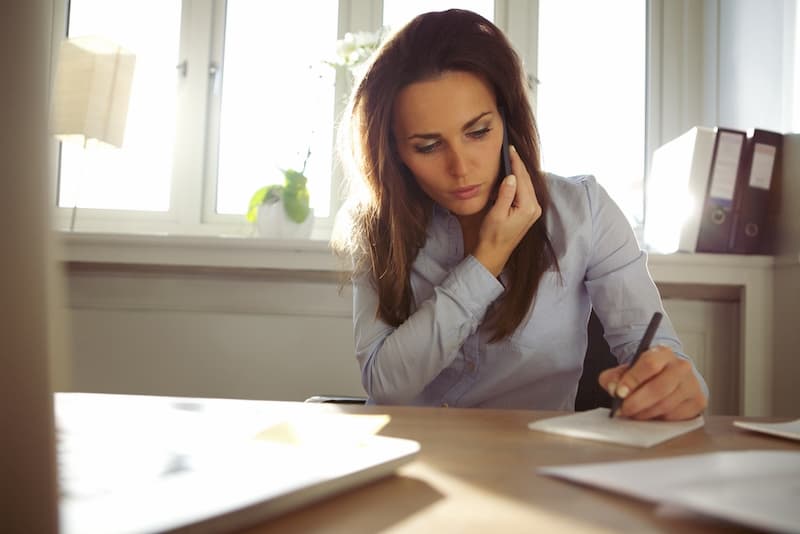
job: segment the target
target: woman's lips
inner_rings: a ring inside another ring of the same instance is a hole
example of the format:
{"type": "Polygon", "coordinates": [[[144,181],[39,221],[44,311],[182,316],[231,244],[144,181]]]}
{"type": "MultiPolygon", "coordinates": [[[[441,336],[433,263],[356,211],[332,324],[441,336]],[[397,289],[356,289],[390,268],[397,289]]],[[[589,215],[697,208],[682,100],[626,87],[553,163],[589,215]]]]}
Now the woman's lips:
{"type": "Polygon", "coordinates": [[[472,186],[460,188],[456,190],[452,193],[455,198],[461,200],[468,200],[478,195],[480,191],[480,185],[476,185],[472,186]]]}

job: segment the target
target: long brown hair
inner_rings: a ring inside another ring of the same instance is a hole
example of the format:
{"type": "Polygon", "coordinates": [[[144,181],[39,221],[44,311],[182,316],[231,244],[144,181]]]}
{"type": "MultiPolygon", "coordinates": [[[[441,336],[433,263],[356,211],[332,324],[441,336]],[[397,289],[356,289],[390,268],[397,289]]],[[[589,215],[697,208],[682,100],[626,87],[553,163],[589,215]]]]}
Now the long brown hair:
{"type": "Polygon", "coordinates": [[[352,94],[348,113],[349,127],[342,156],[353,194],[360,192],[350,207],[347,236],[334,236],[334,249],[353,256],[355,273],[369,272],[378,294],[378,317],[393,326],[400,326],[412,313],[413,299],[410,277],[413,262],[426,241],[426,230],[432,211],[432,203],[399,157],[392,131],[393,104],[399,92],[412,83],[436,77],[447,71],[464,71],[480,76],[492,86],[498,105],[504,107],[509,138],[529,171],[543,214],[519,243],[506,264],[508,288],[487,315],[486,323],[492,332],[492,341],[502,340],[517,328],[528,312],[543,272],[552,266],[558,269],[556,256],[546,231],[544,220],[550,206],[550,197],[540,165],[538,132],[528,98],[525,76],[519,58],[504,35],[494,24],[473,12],[456,9],[420,15],[411,21],[380,48],[352,94]]]}

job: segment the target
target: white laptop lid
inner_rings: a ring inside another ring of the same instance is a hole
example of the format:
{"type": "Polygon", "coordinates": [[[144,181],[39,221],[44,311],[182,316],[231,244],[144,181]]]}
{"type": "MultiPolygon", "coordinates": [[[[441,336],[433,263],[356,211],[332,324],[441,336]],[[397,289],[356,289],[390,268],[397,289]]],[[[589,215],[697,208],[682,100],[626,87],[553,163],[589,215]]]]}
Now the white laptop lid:
{"type": "Polygon", "coordinates": [[[254,401],[65,393],[55,395],[61,484],[60,515],[62,532],[67,534],[160,532],[191,527],[192,532],[225,531],[245,527],[338,492],[389,475],[416,455],[420,447],[415,441],[370,435],[352,436],[351,429],[343,429],[340,436],[329,435],[355,417],[342,414],[310,414],[309,406],[283,406],[277,413],[274,404],[254,401]]]}

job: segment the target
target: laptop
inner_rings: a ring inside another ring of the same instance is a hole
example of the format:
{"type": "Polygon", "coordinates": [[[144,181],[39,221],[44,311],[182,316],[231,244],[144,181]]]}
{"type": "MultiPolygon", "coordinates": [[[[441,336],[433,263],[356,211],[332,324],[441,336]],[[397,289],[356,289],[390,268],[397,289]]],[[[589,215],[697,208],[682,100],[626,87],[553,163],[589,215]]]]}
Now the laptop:
{"type": "Polygon", "coordinates": [[[229,531],[251,525],[348,489],[389,475],[416,455],[420,449],[418,442],[355,432],[353,423],[374,423],[370,418],[386,418],[335,413],[320,414],[306,405],[295,406],[257,401],[74,393],[57,393],[55,403],[60,491],[60,527],[64,534],[168,532],[190,528],[192,532],[229,531]]]}

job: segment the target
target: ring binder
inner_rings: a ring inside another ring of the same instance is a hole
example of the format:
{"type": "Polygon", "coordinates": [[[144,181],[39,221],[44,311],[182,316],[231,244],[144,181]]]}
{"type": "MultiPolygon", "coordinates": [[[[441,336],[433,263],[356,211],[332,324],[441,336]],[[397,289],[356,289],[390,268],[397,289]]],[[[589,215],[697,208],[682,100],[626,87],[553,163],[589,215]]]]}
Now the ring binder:
{"type": "Polygon", "coordinates": [[[727,250],[732,253],[749,254],[768,253],[772,230],[768,227],[768,216],[770,201],[775,189],[774,184],[777,174],[783,146],[783,135],[776,132],[759,129],[754,129],[749,132],[741,169],[736,190],[734,218],[727,250]]]}
{"type": "Polygon", "coordinates": [[[734,200],[743,153],[744,146],[747,135],[744,131],[727,128],[718,128],[712,158],[708,187],[702,213],[695,252],[728,253],[728,245],[733,225],[734,200]]]}

